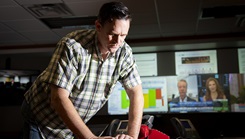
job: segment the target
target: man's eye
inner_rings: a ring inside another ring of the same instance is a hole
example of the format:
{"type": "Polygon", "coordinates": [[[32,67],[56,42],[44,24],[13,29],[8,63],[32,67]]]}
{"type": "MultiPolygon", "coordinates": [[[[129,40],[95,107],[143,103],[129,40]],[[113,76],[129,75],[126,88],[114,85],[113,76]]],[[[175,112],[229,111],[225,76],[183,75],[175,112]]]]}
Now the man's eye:
{"type": "Polygon", "coordinates": [[[114,36],[116,35],[114,34],[109,34],[109,36],[113,37],[114,36]]]}

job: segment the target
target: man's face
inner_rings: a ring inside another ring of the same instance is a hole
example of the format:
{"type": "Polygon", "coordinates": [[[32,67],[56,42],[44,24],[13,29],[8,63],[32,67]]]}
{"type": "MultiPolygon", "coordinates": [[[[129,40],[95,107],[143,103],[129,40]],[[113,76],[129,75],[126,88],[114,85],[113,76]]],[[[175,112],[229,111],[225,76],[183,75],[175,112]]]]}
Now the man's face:
{"type": "Polygon", "coordinates": [[[178,83],[178,88],[180,97],[183,98],[186,96],[187,88],[187,84],[185,82],[181,81],[178,83]]]}
{"type": "Polygon", "coordinates": [[[114,53],[115,53],[119,47],[123,44],[126,37],[128,33],[130,26],[130,20],[123,20],[125,19],[120,20],[116,19],[111,22],[107,22],[102,26],[99,21],[96,21],[96,29],[98,33],[99,45],[100,50],[102,54],[109,53],[107,52],[114,53]]]}

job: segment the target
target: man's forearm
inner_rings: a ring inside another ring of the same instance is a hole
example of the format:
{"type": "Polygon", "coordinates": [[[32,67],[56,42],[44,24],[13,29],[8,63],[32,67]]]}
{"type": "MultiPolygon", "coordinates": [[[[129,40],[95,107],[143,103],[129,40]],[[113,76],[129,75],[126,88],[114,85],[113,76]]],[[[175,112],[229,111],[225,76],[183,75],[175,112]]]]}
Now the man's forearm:
{"type": "MultiPolygon", "coordinates": [[[[59,96],[54,95],[52,96],[56,96],[51,99],[51,103],[54,108],[58,114],[71,131],[78,137],[82,139],[85,138],[90,138],[94,136],[94,135],[89,129],[80,117],[74,107],[70,100],[69,100],[67,96],[63,95],[59,96]]],[[[58,94],[65,94],[65,92],[58,92],[58,94]]],[[[65,91],[63,90],[57,90],[60,91],[65,91]]]]}
{"type": "Polygon", "coordinates": [[[143,110],[144,100],[141,88],[141,86],[140,86],[136,89],[137,91],[137,93],[132,93],[135,94],[130,96],[130,100],[129,117],[128,134],[136,139],[138,138],[139,133],[142,120],[143,110]]]}
{"type": "MultiPolygon", "coordinates": [[[[135,138],[133,139],[137,139],[139,134],[141,124],[142,118],[142,112],[140,111],[136,112],[136,111],[132,112],[129,112],[129,121],[128,130],[128,134],[133,137],[135,138]]],[[[138,109],[140,109],[139,107],[138,109]]]]}

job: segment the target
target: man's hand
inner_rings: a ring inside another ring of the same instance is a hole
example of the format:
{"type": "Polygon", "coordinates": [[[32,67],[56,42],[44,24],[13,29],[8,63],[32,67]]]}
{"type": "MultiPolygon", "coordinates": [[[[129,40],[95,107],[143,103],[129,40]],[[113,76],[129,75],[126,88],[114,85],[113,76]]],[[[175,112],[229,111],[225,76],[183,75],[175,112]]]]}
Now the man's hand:
{"type": "Polygon", "coordinates": [[[116,137],[107,136],[101,137],[94,137],[88,139],[132,139],[134,138],[130,136],[125,134],[120,134],[116,135],[116,137]]]}
{"type": "Polygon", "coordinates": [[[114,137],[109,136],[105,136],[103,137],[98,137],[88,138],[91,139],[117,139],[114,137]]]}
{"type": "Polygon", "coordinates": [[[134,138],[128,135],[124,134],[119,134],[117,135],[116,135],[115,139],[134,139],[134,138]]]}
{"type": "Polygon", "coordinates": [[[94,136],[96,137],[87,138],[90,139],[117,139],[114,137],[108,136],[98,137],[94,136]]]}

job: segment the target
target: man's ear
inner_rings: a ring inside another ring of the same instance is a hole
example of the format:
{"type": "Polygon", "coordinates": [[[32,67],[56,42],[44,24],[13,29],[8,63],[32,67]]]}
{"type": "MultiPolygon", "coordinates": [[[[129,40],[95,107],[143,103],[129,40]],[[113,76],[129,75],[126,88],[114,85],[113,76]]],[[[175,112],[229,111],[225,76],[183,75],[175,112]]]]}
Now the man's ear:
{"type": "Polygon", "coordinates": [[[97,20],[95,22],[95,27],[98,32],[100,32],[102,27],[101,23],[97,20]]]}

